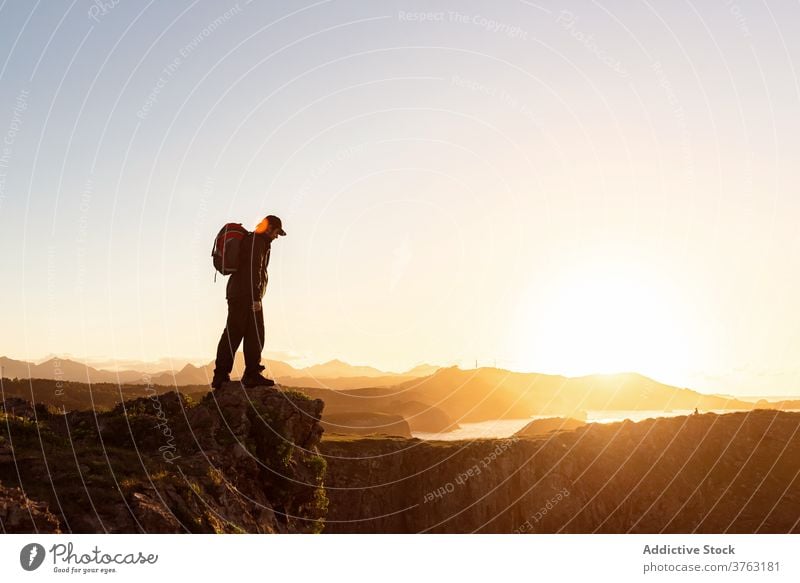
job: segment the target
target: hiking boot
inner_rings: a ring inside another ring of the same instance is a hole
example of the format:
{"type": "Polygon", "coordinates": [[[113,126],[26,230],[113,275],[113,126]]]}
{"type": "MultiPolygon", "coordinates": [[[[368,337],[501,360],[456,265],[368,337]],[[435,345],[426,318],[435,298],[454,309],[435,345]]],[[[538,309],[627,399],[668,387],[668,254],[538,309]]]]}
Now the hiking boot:
{"type": "Polygon", "coordinates": [[[223,384],[230,381],[230,376],[227,374],[221,375],[215,373],[211,384],[212,388],[217,389],[221,388],[223,384]]]}
{"type": "Polygon", "coordinates": [[[271,379],[265,377],[260,374],[252,374],[250,375],[244,375],[241,380],[242,384],[247,388],[252,388],[260,386],[271,387],[275,385],[275,382],[271,379]]]}

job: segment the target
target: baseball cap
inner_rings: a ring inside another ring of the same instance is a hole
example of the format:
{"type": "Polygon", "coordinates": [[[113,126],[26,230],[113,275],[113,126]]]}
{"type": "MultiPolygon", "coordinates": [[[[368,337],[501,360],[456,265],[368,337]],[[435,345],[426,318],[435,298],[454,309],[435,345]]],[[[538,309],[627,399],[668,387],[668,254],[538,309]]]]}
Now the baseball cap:
{"type": "Polygon", "coordinates": [[[282,227],[282,222],[280,218],[274,215],[268,215],[266,218],[270,226],[271,225],[277,226],[279,235],[284,236],[287,234],[282,227]]]}

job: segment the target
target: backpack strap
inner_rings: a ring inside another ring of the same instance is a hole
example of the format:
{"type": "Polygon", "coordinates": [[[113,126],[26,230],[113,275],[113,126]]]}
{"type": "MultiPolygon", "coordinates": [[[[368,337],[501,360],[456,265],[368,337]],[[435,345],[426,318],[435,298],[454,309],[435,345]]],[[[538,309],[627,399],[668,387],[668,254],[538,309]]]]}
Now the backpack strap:
{"type": "MultiPolygon", "coordinates": [[[[211,255],[213,258],[216,249],[216,245],[217,239],[215,238],[212,246],[211,255]]],[[[216,280],[216,268],[214,271],[214,279],[213,281],[215,284],[216,280]]]]}

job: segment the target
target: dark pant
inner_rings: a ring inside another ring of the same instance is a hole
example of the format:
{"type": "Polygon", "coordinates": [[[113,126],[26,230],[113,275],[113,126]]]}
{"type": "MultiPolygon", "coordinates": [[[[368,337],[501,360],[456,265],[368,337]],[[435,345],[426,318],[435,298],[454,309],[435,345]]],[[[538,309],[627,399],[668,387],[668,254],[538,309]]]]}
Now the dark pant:
{"type": "Polygon", "coordinates": [[[252,302],[249,297],[228,299],[228,313],[226,325],[218,344],[216,362],[215,374],[220,376],[228,374],[233,370],[234,356],[240,344],[244,338],[245,375],[258,374],[263,370],[260,366],[261,356],[264,340],[264,332],[263,309],[255,312],[252,309],[252,302]]]}

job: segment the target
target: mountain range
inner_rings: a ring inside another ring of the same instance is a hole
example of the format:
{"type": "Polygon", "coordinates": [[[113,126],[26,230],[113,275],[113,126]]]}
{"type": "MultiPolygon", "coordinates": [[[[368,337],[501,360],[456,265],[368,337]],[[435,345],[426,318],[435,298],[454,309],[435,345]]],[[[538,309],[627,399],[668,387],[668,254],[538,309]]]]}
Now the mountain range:
{"type": "Polygon", "coordinates": [[[591,410],[645,410],[664,411],[694,409],[708,410],[751,409],[755,403],[728,396],[704,394],[690,389],[670,386],[636,373],[571,377],[533,373],[523,373],[488,367],[464,370],[457,367],[447,367],[423,378],[405,381],[392,387],[394,391],[430,404],[446,412],[449,417],[461,423],[497,419],[521,418],[539,415],[578,417],[591,410]]]}
{"type": "MultiPolygon", "coordinates": [[[[270,374],[284,390],[291,390],[326,403],[323,422],[328,433],[368,435],[373,433],[408,437],[415,432],[440,433],[452,431],[464,423],[548,416],[584,419],[589,411],[652,411],[653,415],[697,409],[701,412],[772,408],[782,410],[800,409],[800,403],[793,401],[768,402],[761,400],[757,403],[724,395],[708,395],[687,388],[673,387],[635,373],[576,377],[516,372],[494,368],[462,369],[458,367],[439,368],[424,376],[413,376],[427,371],[424,366],[399,374],[386,372],[370,367],[354,367],[336,360],[304,369],[296,369],[281,361],[268,361],[270,374]],[[349,374],[358,376],[323,377],[319,375],[349,374]]],[[[177,387],[192,399],[200,399],[209,392],[210,365],[199,367],[188,364],[175,373],[144,375],[135,371],[112,372],[95,369],[74,361],[52,359],[37,365],[0,358],[6,377],[3,384],[3,395],[23,398],[64,410],[109,410],[124,400],[173,391],[177,387]],[[83,382],[66,380],[83,377],[83,382]],[[110,377],[112,381],[97,380],[110,377]]]]}
{"type": "MultiPolygon", "coordinates": [[[[91,383],[111,383],[176,386],[209,385],[212,377],[215,364],[213,360],[200,367],[187,362],[180,368],[170,369],[168,363],[163,359],[159,362],[165,367],[154,371],[153,363],[139,363],[135,361],[127,361],[130,365],[142,367],[120,370],[108,370],[75,360],[54,355],[39,363],[0,357],[1,376],[7,378],[24,378],[91,383]]],[[[422,364],[402,373],[383,371],[370,366],[351,365],[338,359],[299,369],[279,360],[264,360],[268,375],[279,383],[321,388],[337,389],[388,386],[432,374],[438,367],[426,364],[422,364]]],[[[244,369],[243,354],[238,352],[234,362],[233,378],[240,376],[244,369]]]]}

